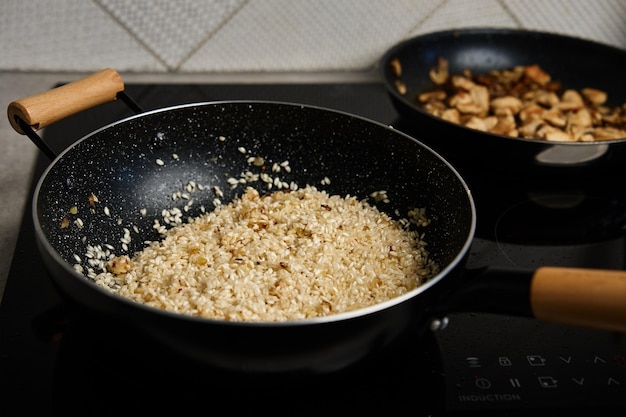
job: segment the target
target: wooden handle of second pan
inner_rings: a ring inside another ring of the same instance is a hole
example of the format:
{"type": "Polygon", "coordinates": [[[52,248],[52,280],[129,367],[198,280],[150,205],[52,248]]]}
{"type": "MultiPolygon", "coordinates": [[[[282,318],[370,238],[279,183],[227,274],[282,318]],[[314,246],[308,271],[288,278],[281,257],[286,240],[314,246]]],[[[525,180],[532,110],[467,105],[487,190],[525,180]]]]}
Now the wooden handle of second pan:
{"type": "Polygon", "coordinates": [[[25,134],[15,119],[17,115],[35,130],[43,128],[67,117],[93,107],[116,100],[118,93],[124,90],[124,83],[122,77],[114,70],[109,68],[64,85],[36,95],[17,100],[9,104],[7,111],[10,124],[18,133],[25,134]]]}
{"type": "Polygon", "coordinates": [[[614,271],[553,267],[541,267],[535,271],[531,285],[530,301],[533,314],[537,319],[567,324],[580,325],[615,331],[626,332],[626,271],[614,271]]]}

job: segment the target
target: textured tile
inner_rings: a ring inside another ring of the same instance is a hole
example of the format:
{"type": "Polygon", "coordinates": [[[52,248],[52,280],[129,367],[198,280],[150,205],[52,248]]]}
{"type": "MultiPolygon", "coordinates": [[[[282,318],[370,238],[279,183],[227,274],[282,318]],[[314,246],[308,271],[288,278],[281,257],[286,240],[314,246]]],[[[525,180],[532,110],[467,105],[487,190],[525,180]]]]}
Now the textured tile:
{"type": "Polygon", "coordinates": [[[0,44],[0,68],[7,70],[91,71],[111,66],[119,70],[137,70],[156,71],[163,70],[163,66],[100,8],[93,2],[81,0],[31,0],[27,1],[13,0],[4,0],[0,6],[0,33],[2,37],[0,44]]]}
{"type": "Polygon", "coordinates": [[[408,33],[427,15],[443,1],[423,0],[371,0],[367,1],[355,0],[334,1],[330,0],[266,0],[249,2],[180,68],[185,71],[313,71],[358,70],[371,68],[386,49],[408,33]]]}
{"type": "Polygon", "coordinates": [[[405,38],[432,31],[474,26],[517,27],[557,32],[586,38],[626,48],[626,0],[342,0],[20,0],[2,0],[0,4],[0,70],[69,71],[93,71],[109,65],[121,71],[150,72],[204,72],[357,71],[371,69],[385,50],[405,38]]]}
{"type": "Polygon", "coordinates": [[[520,27],[498,0],[476,0],[472,1],[462,0],[448,0],[442,6],[438,8],[413,31],[412,36],[437,31],[461,28],[474,27],[499,27],[515,28],[520,27]]]}
{"type": "Polygon", "coordinates": [[[626,0],[599,0],[595,1],[583,0],[501,0],[505,6],[524,28],[565,34],[593,40],[626,49],[626,0]]]}
{"type": "Polygon", "coordinates": [[[107,10],[131,33],[170,69],[176,69],[182,61],[199,46],[237,10],[246,0],[203,1],[186,0],[96,0],[107,10]]]}

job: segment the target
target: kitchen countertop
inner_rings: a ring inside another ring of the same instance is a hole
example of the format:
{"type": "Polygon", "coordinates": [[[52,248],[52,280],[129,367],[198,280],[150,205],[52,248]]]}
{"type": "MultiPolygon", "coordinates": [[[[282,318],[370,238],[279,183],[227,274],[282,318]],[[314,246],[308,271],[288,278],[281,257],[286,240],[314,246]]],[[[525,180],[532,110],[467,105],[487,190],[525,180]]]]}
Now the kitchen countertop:
{"type": "MultiPolygon", "coordinates": [[[[30,185],[33,181],[34,167],[39,150],[29,139],[15,132],[10,125],[7,118],[3,115],[0,119],[0,138],[2,145],[0,156],[0,239],[0,283],[0,301],[6,284],[24,212],[30,209],[27,204],[30,185]]],[[[375,81],[378,75],[375,71],[359,73],[344,72],[332,73],[257,73],[235,74],[204,74],[200,73],[184,74],[139,73],[121,74],[126,83],[271,83],[362,82],[375,81]]],[[[75,80],[85,75],[84,73],[23,72],[0,72],[0,95],[4,109],[12,101],[45,91],[59,83],[75,80]]]]}

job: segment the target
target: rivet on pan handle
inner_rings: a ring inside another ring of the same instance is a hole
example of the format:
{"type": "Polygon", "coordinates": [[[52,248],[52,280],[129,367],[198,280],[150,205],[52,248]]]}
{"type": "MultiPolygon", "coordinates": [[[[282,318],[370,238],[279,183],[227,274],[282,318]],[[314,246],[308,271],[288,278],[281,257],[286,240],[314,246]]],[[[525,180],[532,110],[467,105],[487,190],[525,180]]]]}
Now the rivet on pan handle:
{"type": "Polygon", "coordinates": [[[554,267],[542,267],[537,269],[532,280],[530,297],[533,313],[537,319],[554,322],[594,327],[617,331],[626,332],[626,272],[554,267]]]}
{"type": "Polygon", "coordinates": [[[35,131],[43,128],[72,115],[93,107],[116,100],[119,93],[124,91],[124,83],[122,77],[115,70],[108,68],[83,78],[45,92],[17,100],[9,104],[7,111],[10,124],[19,134],[26,134],[17,121],[16,116],[22,119],[35,131]]]}

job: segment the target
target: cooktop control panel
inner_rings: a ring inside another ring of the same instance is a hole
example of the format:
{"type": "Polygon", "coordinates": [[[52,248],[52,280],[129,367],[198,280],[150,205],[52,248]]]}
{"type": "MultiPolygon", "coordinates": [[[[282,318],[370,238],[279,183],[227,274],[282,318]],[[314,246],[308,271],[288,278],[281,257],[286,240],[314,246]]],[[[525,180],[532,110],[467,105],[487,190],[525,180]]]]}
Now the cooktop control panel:
{"type": "Polygon", "coordinates": [[[541,404],[544,410],[553,407],[561,409],[566,405],[575,410],[599,410],[626,407],[626,334],[540,323],[534,320],[499,316],[459,314],[450,317],[450,325],[437,333],[442,351],[444,373],[446,377],[446,406],[450,411],[463,410],[531,410],[535,404],[541,404]],[[469,331],[475,337],[463,337],[463,344],[449,342],[469,331]]]}

